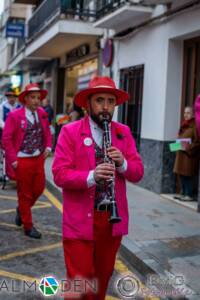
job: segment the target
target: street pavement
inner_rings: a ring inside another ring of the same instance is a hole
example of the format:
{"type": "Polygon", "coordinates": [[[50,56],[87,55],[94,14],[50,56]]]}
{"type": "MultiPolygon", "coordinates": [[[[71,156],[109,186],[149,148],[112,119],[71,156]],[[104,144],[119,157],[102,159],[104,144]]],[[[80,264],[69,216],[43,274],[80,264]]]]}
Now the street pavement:
{"type": "MultiPolygon", "coordinates": [[[[60,286],[56,295],[49,299],[62,299],[63,289],[65,277],[65,270],[62,247],[61,223],[62,219],[62,210],[61,197],[55,197],[47,188],[41,196],[32,210],[34,223],[36,227],[42,234],[42,239],[38,240],[32,239],[24,235],[23,228],[16,226],[14,222],[17,203],[16,185],[11,182],[6,185],[6,190],[0,189],[0,281],[0,300],[28,300],[45,299],[39,289],[39,284],[42,278],[47,276],[51,276],[57,280],[60,286]]],[[[144,288],[140,280],[139,275],[125,264],[119,254],[115,266],[115,270],[108,289],[106,300],[113,300],[122,299],[124,294],[128,291],[129,297],[132,292],[132,286],[135,284],[144,288]],[[131,286],[131,291],[129,287],[124,290],[124,284],[131,286]]],[[[156,299],[138,296],[133,299],[156,299]]]]}
{"type": "Polygon", "coordinates": [[[173,202],[133,184],[128,183],[127,187],[129,206],[130,220],[129,235],[123,239],[122,253],[127,256],[132,263],[143,275],[147,281],[149,278],[149,274],[157,274],[156,280],[163,294],[168,294],[174,300],[176,292],[180,299],[186,298],[195,300],[200,299],[200,214],[195,211],[185,207],[180,204],[173,202]],[[174,287],[173,291],[166,291],[166,284],[174,287]]]}
{"type": "MultiPolygon", "coordinates": [[[[176,299],[183,299],[200,300],[200,214],[195,211],[180,204],[166,199],[154,193],[132,184],[128,182],[127,187],[127,191],[129,206],[129,235],[123,238],[120,254],[129,262],[132,267],[138,271],[143,277],[144,282],[150,289],[152,293],[163,298],[176,299]]],[[[46,164],[47,184],[59,196],[60,190],[54,185],[51,171],[52,157],[50,157],[46,164]]]]}
{"type": "Polygon", "coordinates": [[[35,226],[42,232],[42,239],[38,240],[32,239],[24,235],[22,227],[17,227],[14,223],[17,201],[16,188],[14,183],[8,183],[5,190],[0,190],[0,238],[1,242],[0,253],[0,300],[37,299],[45,299],[41,295],[39,291],[35,291],[33,286],[29,289],[24,285],[24,281],[31,283],[41,278],[45,275],[52,275],[58,278],[65,278],[63,257],[62,252],[61,229],[61,219],[58,210],[44,194],[40,198],[32,211],[35,226]]]}
{"type": "MultiPolygon", "coordinates": [[[[196,300],[200,298],[200,215],[196,212],[177,203],[172,202],[160,196],[135,185],[128,183],[127,188],[130,215],[128,236],[124,237],[120,251],[116,262],[114,274],[110,283],[106,300],[117,299],[187,299],[196,300]]],[[[46,161],[47,188],[38,201],[33,211],[34,224],[42,232],[43,238],[39,240],[31,239],[23,235],[23,230],[14,224],[15,210],[17,203],[16,188],[14,184],[8,184],[5,190],[0,190],[0,300],[26,300],[44,299],[40,292],[32,287],[23,291],[22,282],[33,283],[35,279],[39,282],[41,278],[47,275],[51,275],[60,281],[65,279],[65,271],[62,248],[61,224],[62,218],[62,198],[61,191],[54,185],[51,170],[52,156],[46,161]]],[[[50,299],[63,299],[59,292],[56,296],[50,299]]]]}

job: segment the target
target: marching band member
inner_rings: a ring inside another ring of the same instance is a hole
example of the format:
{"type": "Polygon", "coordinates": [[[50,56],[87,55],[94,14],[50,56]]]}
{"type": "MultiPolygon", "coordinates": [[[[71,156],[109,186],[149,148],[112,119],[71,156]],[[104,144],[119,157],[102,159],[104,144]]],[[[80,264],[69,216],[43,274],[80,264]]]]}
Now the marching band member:
{"type": "Polygon", "coordinates": [[[19,108],[21,104],[17,103],[17,96],[13,90],[12,88],[8,88],[6,92],[5,93],[5,100],[1,103],[0,108],[0,128],[4,129],[3,128],[6,120],[9,113],[17,108],[19,108]]]}
{"type": "Polygon", "coordinates": [[[51,150],[51,135],[49,127],[48,116],[46,112],[40,106],[40,101],[46,97],[48,91],[39,89],[38,84],[28,84],[23,92],[19,96],[19,100],[24,106],[10,113],[7,118],[3,132],[2,140],[6,155],[6,158],[12,166],[15,171],[17,184],[18,204],[15,222],[20,227],[23,223],[25,235],[26,235],[32,238],[41,238],[41,233],[33,226],[31,209],[35,203],[37,199],[43,192],[45,185],[44,163],[46,158],[51,150]]]}
{"type": "Polygon", "coordinates": [[[125,91],[116,88],[114,81],[108,77],[96,77],[90,81],[89,88],[81,91],[75,96],[75,104],[87,110],[88,115],[82,119],[66,125],[62,128],[57,144],[52,169],[55,183],[63,189],[63,242],[65,261],[67,272],[67,276],[72,280],[78,277],[85,279],[96,279],[98,286],[98,294],[87,292],[82,294],[80,299],[94,299],[103,300],[105,297],[108,283],[113,271],[116,254],[121,242],[122,236],[128,234],[128,206],[127,202],[125,181],[138,182],[143,176],[143,165],[140,157],[136,149],[135,143],[129,128],[125,125],[111,121],[116,106],[121,104],[128,100],[129,96],[125,91]],[[110,137],[113,146],[107,146],[107,154],[114,163],[109,163],[104,160],[105,156],[104,131],[102,125],[102,116],[106,113],[109,118],[110,137]],[[115,182],[112,196],[115,200],[119,216],[119,222],[115,224],[107,220],[111,217],[111,207],[110,194],[108,194],[109,183],[114,181],[115,182]]]}

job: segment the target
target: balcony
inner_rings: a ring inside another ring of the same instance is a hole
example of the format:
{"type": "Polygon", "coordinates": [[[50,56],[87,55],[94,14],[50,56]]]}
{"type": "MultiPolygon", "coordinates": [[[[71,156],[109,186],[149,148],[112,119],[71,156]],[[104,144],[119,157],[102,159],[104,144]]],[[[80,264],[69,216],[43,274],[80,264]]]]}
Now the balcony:
{"type": "Polygon", "coordinates": [[[36,9],[28,22],[28,35],[26,53],[27,56],[54,58],[58,57],[84,43],[90,43],[103,33],[101,29],[94,28],[92,21],[96,19],[96,10],[92,9],[91,5],[92,1],[84,0],[86,1],[77,1],[55,0],[51,1],[45,0],[36,9]]]}
{"type": "Polygon", "coordinates": [[[141,0],[134,0],[130,1],[122,0],[116,0],[112,1],[110,0],[106,0],[100,5],[98,5],[97,21],[94,24],[95,27],[103,28],[112,29],[117,31],[125,29],[131,26],[134,26],[150,18],[152,14],[153,10],[151,6],[145,5],[140,5],[141,0]]]}
{"type": "Polygon", "coordinates": [[[28,24],[29,30],[29,38],[31,38],[32,37],[42,29],[47,26],[47,24],[51,22],[52,23],[58,17],[61,15],[64,17],[65,15],[69,19],[75,18],[78,19],[85,21],[85,22],[91,20],[92,18],[96,18],[96,11],[94,10],[89,9],[88,1],[74,1],[56,0],[52,1],[44,0],[41,4],[35,11],[28,24]]]}

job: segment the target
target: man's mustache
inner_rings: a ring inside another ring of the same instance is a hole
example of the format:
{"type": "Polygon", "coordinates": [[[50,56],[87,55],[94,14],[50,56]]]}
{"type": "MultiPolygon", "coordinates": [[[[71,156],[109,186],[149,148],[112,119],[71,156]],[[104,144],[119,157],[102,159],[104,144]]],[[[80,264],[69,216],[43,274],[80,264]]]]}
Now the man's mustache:
{"type": "Polygon", "coordinates": [[[102,120],[107,119],[109,123],[110,121],[111,123],[112,118],[112,115],[108,112],[100,112],[98,115],[100,121],[104,121],[102,120]]]}

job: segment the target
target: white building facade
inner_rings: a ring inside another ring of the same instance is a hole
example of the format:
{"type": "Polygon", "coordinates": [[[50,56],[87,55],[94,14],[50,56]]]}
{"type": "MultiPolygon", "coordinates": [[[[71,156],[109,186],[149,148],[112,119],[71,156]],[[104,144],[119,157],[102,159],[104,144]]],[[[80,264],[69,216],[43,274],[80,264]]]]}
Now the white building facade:
{"type": "MultiPolygon", "coordinates": [[[[176,139],[179,128],[183,115],[184,106],[192,106],[196,97],[200,92],[200,6],[199,1],[152,1],[156,5],[148,5],[152,10],[151,14],[145,12],[147,6],[141,6],[141,21],[135,17],[139,6],[135,4],[135,10],[131,19],[127,12],[127,22],[125,22],[125,11],[121,5],[116,19],[117,10],[96,22],[95,26],[106,28],[109,37],[109,24],[115,33],[110,35],[114,43],[114,59],[110,71],[117,82],[130,93],[131,98],[129,103],[118,109],[118,119],[129,125],[137,141],[137,145],[143,160],[145,169],[145,174],[141,185],[146,188],[158,193],[175,193],[177,183],[173,171],[175,155],[169,151],[169,143],[176,139]],[[119,22],[124,18],[123,29],[119,28],[119,22]]],[[[198,184],[195,184],[196,196],[199,199],[198,184]]],[[[143,1],[146,5],[151,1],[143,1]]],[[[129,8],[134,6],[129,4],[129,8]]]]}

